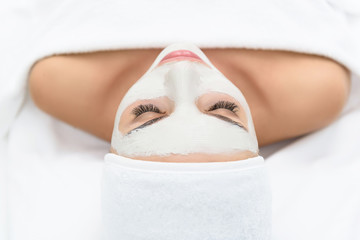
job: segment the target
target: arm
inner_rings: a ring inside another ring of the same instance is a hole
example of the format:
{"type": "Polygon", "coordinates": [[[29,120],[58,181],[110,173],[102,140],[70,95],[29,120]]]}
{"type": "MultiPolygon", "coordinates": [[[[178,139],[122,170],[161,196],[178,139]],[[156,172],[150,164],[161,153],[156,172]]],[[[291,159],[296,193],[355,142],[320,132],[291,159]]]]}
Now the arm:
{"type": "MultiPolygon", "coordinates": [[[[327,125],[336,119],[346,102],[350,86],[349,73],[347,69],[332,60],[318,56],[278,51],[259,51],[235,49],[221,50],[216,49],[204,51],[215,66],[238,86],[244,94],[250,106],[260,146],[312,132],[327,125]]],[[[127,91],[148,69],[161,50],[126,50],[70,55],[55,56],[43,59],[34,65],[29,77],[31,94],[38,107],[55,117],[106,140],[110,142],[116,110],[122,98],[127,91]]]]}

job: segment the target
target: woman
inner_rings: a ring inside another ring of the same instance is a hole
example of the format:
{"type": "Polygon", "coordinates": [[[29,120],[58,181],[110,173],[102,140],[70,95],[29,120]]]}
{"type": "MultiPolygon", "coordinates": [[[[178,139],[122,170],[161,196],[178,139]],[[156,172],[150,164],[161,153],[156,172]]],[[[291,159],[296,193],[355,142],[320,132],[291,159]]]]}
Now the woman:
{"type": "MultiPolygon", "coordinates": [[[[342,109],[347,99],[350,84],[349,70],[341,64],[331,59],[314,55],[283,51],[234,49],[203,49],[204,53],[209,59],[244,95],[250,107],[259,143],[262,146],[282,140],[299,136],[314,131],[327,125],[335,119],[342,109]]],[[[160,49],[145,49],[143,50],[123,50],[82,54],[52,56],[41,60],[34,65],[29,77],[31,94],[36,104],[42,109],[52,115],[76,127],[80,128],[110,142],[117,107],[127,91],[146,71],[159,53],[160,49]]]]}
{"type": "MultiPolygon", "coordinates": [[[[342,109],[349,91],[349,76],[346,69],[333,61],[312,56],[296,56],[292,59],[289,53],[270,53],[269,60],[262,55],[257,60],[252,53],[237,62],[230,70],[232,83],[218,71],[201,50],[191,44],[173,44],[163,50],[143,76],[136,82],[118,73],[119,66],[113,67],[117,57],[105,65],[113,66],[107,71],[100,68],[95,76],[105,72],[117,72],[109,75],[116,76],[102,81],[95,79],[98,84],[97,88],[86,88],[88,71],[81,71],[78,66],[88,61],[94,56],[83,56],[77,64],[71,63],[72,70],[62,68],[80,56],[60,57],[64,62],[55,64],[58,72],[50,67],[59,57],[47,59],[35,66],[29,78],[34,100],[42,108],[62,119],[100,136],[102,127],[90,128],[104,121],[91,121],[93,115],[98,115],[105,119],[114,118],[114,112],[97,113],[103,106],[112,105],[111,100],[120,102],[114,122],[111,145],[111,154],[106,155],[102,194],[103,218],[105,239],[202,239],[271,239],[271,193],[263,158],[258,156],[258,144],[249,107],[242,93],[249,92],[248,98],[253,101],[254,119],[259,127],[262,144],[297,136],[324,126],[333,120],[342,109]],[[118,97],[107,95],[111,88],[117,95],[125,86],[130,86],[129,90],[118,97]],[[303,63],[300,67],[307,73],[298,78],[299,69],[293,67],[299,61],[303,63]],[[282,67],[284,78],[268,73],[282,67]],[[74,98],[63,95],[70,90],[74,91],[74,98]],[[275,66],[268,62],[275,58],[278,62],[275,66]],[[306,67],[315,63],[316,71],[306,67]],[[92,108],[83,107],[83,103],[89,104],[92,108]],[[80,111],[89,112],[84,117],[80,111]],[[291,65],[284,64],[284,57],[291,65]],[[62,73],[70,73],[65,79],[62,73]],[[167,165],[162,162],[169,162],[174,165],[167,165]],[[271,70],[267,70],[267,65],[271,65],[271,70]],[[224,165],[211,165],[220,162],[224,165]],[[312,83],[318,81],[319,87],[312,83]],[[308,100],[303,100],[305,94],[308,100]]],[[[97,56],[95,62],[101,65],[103,60],[97,56]]],[[[123,72],[128,72],[131,67],[126,67],[123,72]]],[[[95,66],[88,69],[99,69],[95,66]]],[[[232,59],[237,60],[236,54],[232,59]]]]}
{"type": "Polygon", "coordinates": [[[271,239],[271,193],[263,158],[258,155],[258,144],[249,108],[241,91],[218,71],[199,48],[191,44],[173,44],[163,50],[148,70],[128,91],[122,99],[116,114],[111,144],[111,153],[105,156],[105,162],[102,197],[104,232],[106,239],[155,239],[159,240],[176,239],[232,239],[267,240],[271,239]]]}
{"type": "MultiPolygon", "coordinates": [[[[127,91],[146,71],[163,48],[174,42],[193,42],[202,49],[213,65],[243,93],[250,107],[260,146],[306,133],[324,126],[336,117],[346,99],[348,72],[359,73],[358,51],[356,36],[356,8],[339,1],[287,1],[283,0],[229,1],[222,2],[206,1],[88,1],[66,1],[46,2],[39,0],[32,2],[6,2],[12,12],[3,36],[10,36],[4,47],[3,79],[1,110],[6,113],[1,116],[1,134],[7,133],[6,157],[0,157],[8,162],[9,190],[9,232],[13,239],[83,239],[100,239],[99,185],[104,154],[108,151],[117,107],[127,91]],[[54,116],[47,115],[37,109],[30,98],[26,98],[28,78],[33,98],[40,107],[54,116]],[[95,138],[75,128],[80,128],[101,138],[95,138]],[[72,125],[64,124],[57,119],[62,119],[72,125]]],[[[335,157],[340,166],[349,153],[358,154],[358,148],[348,144],[349,148],[333,147],[340,142],[348,143],[348,137],[340,137],[335,124],[329,126],[331,139],[321,130],[272,155],[267,163],[278,163],[272,170],[276,180],[274,216],[276,235],[281,239],[348,239],[348,232],[355,232],[357,217],[331,219],[325,212],[332,213],[337,210],[342,196],[355,200],[338,181],[357,176],[348,171],[342,177],[333,178],[334,174],[309,176],[308,171],[298,172],[298,166],[321,159],[324,167],[310,168],[322,173],[335,157]],[[315,187],[336,180],[325,195],[315,187]],[[312,189],[311,193],[298,191],[299,185],[305,189],[312,189]],[[340,154],[332,154],[336,150],[341,150],[340,154]],[[308,201],[307,206],[302,204],[304,199],[308,201]]],[[[345,204],[350,213],[355,205],[345,204]]],[[[349,183],[360,182],[349,179],[349,183]]],[[[329,173],[339,173],[337,169],[329,173]]]]}

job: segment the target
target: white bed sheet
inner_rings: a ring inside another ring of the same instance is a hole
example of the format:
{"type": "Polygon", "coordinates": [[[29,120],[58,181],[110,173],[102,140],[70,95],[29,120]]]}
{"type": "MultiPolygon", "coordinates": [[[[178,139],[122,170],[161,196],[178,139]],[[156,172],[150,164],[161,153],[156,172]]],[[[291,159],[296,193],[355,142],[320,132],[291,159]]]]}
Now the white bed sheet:
{"type": "MultiPolygon", "coordinates": [[[[59,121],[47,115],[36,108],[31,99],[27,99],[25,106],[14,124],[12,132],[9,137],[9,144],[16,147],[9,148],[8,180],[9,188],[8,211],[9,209],[8,229],[9,239],[14,240],[77,239],[100,240],[101,234],[100,186],[103,156],[108,150],[109,144],[59,121]]],[[[335,240],[360,240],[360,125],[360,101],[358,97],[360,92],[360,84],[355,84],[351,101],[341,117],[334,123],[320,131],[298,139],[272,145],[261,149],[262,154],[266,156],[266,163],[269,167],[273,191],[273,240],[316,240],[320,239],[335,240]]]]}
{"type": "MultiPolygon", "coordinates": [[[[47,1],[37,0],[33,1],[5,1],[1,3],[0,17],[9,17],[1,19],[0,26],[11,26],[2,31],[0,82],[0,240],[64,240],[99,240],[101,232],[100,185],[103,155],[108,152],[109,144],[57,120],[37,109],[27,94],[26,81],[28,70],[35,61],[50,54],[57,53],[139,47],[163,47],[175,41],[191,41],[200,46],[214,47],[221,46],[280,49],[318,53],[349,64],[355,72],[360,73],[359,46],[343,43],[342,33],[360,40],[360,32],[347,30],[347,23],[360,26],[357,9],[351,5],[351,1],[323,1],[303,0],[293,1],[286,6],[287,1],[277,0],[278,6],[264,0],[242,2],[238,8],[214,7],[204,9],[200,0],[198,5],[191,3],[192,8],[186,8],[186,4],[173,6],[178,13],[188,12],[187,16],[197,16],[196,11],[202,11],[204,22],[192,22],[191,18],[176,20],[176,14],[165,13],[169,21],[164,22],[162,18],[155,20],[164,2],[159,0],[149,2],[139,0],[125,3],[121,1],[111,0],[105,2],[82,0],[47,1]],[[240,32],[219,27],[224,23],[213,17],[215,13],[229,17],[223,20],[228,24],[236,22],[240,32]],[[131,15],[141,2],[145,5],[138,15],[131,15]],[[166,34],[170,26],[179,30],[173,34],[166,34]],[[257,12],[259,17],[255,19],[248,12],[257,12]],[[325,30],[320,34],[314,34],[319,27],[325,30]],[[303,20],[301,10],[306,12],[307,20],[303,20]],[[252,19],[252,28],[248,28],[248,19],[252,19]],[[294,15],[293,21],[282,21],[294,15]],[[140,26],[139,32],[129,30],[140,26]],[[272,30],[271,34],[264,34],[268,29],[272,30]],[[136,18],[148,14],[148,18],[136,18]],[[3,12],[6,7],[12,11],[3,12]],[[311,38],[306,37],[309,33],[313,34],[311,38]],[[259,11],[256,6],[263,6],[259,11]],[[317,24],[308,25],[309,21],[317,24]],[[191,29],[183,28],[192,25],[191,29]]],[[[273,192],[273,230],[274,240],[360,240],[360,81],[354,77],[351,98],[341,117],[328,127],[304,137],[275,144],[261,149],[270,170],[273,192]]],[[[234,0],[228,4],[240,4],[234,0]]]]}
{"type": "Polygon", "coordinates": [[[294,239],[298,240],[313,239],[327,239],[360,240],[360,111],[360,85],[358,81],[353,84],[353,90],[350,101],[340,118],[328,127],[309,135],[283,145],[267,158],[266,162],[270,170],[273,192],[273,235],[276,240],[294,239]]]}

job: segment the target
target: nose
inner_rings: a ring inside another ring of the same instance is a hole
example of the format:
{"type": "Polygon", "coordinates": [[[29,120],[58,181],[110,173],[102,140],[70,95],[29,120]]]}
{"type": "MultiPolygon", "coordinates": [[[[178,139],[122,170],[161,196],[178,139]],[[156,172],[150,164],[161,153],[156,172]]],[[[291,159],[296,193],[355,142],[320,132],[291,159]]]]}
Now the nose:
{"type": "Polygon", "coordinates": [[[180,62],[175,62],[165,77],[165,88],[167,92],[167,96],[173,100],[174,100],[176,106],[177,105],[186,103],[189,104],[194,104],[196,99],[198,95],[198,91],[200,86],[201,78],[199,74],[196,70],[196,64],[201,64],[193,62],[185,61],[178,61],[180,62]]]}

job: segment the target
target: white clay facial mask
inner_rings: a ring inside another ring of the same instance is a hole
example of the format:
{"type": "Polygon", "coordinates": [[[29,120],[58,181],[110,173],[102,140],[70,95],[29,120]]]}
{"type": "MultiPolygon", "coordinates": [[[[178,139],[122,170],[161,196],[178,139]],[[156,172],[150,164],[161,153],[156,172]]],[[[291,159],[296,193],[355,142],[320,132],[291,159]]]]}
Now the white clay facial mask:
{"type": "Polygon", "coordinates": [[[222,154],[234,153],[247,151],[257,154],[258,146],[255,132],[249,108],[243,95],[237,87],[215,68],[200,49],[190,44],[175,44],[166,48],[161,52],[147,72],[131,87],[122,100],[117,111],[111,143],[113,150],[119,155],[131,157],[152,156],[184,155],[193,153],[222,154]]]}

